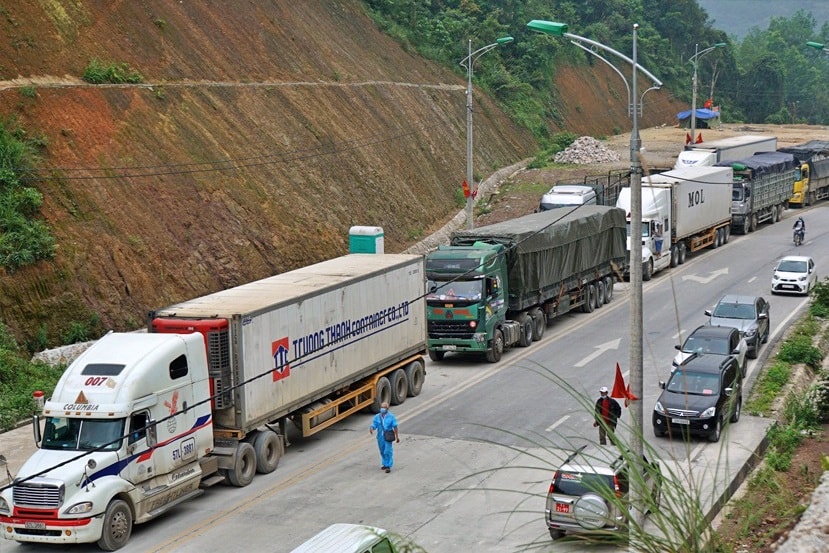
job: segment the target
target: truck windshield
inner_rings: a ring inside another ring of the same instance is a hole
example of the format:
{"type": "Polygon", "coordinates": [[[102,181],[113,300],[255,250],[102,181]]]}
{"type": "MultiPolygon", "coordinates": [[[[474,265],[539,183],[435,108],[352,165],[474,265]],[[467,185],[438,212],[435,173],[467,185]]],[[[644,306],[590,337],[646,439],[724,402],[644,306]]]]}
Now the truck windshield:
{"type": "MultiPolygon", "coordinates": [[[[647,222],[643,222],[641,228],[641,237],[646,238],[650,236],[650,226],[647,222]]],[[[628,238],[631,234],[631,224],[628,222],[626,226],[626,231],[628,238]]]]}
{"type": "Polygon", "coordinates": [[[446,281],[430,280],[427,284],[427,300],[435,300],[444,301],[449,299],[480,300],[482,293],[483,280],[465,281],[458,280],[454,281],[446,281]]]}
{"type": "Polygon", "coordinates": [[[120,448],[124,427],[124,419],[101,420],[60,417],[47,417],[41,447],[45,449],[70,450],[86,451],[96,449],[105,445],[104,450],[116,450],[120,448]]]}
{"type": "Polygon", "coordinates": [[[732,201],[744,201],[745,196],[744,195],[744,190],[742,185],[734,185],[732,191],[732,201]]]}

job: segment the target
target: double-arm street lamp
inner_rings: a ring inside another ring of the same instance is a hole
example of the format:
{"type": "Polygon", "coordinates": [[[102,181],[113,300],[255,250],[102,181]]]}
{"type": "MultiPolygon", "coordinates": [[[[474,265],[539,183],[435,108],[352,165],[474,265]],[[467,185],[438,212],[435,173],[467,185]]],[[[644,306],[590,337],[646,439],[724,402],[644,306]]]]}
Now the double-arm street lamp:
{"type": "MultiPolygon", "coordinates": [[[[632,59],[603,44],[569,33],[567,24],[533,19],[527,27],[538,32],[567,38],[583,47],[582,42],[608,52],[632,65],[632,90],[629,94],[630,110],[633,122],[630,145],[631,167],[631,199],[630,232],[631,238],[641,236],[642,217],[640,140],[638,124],[638,114],[637,70],[641,71],[653,81],[655,89],[663,84],[649,72],[637,63],[637,38],[638,24],[633,24],[632,59]]],[[[630,239],[630,280],[631,294],[630,325],[630,391],[638,400],[631,403],[632,430],[631,449],[636,463],[642,459],[643,449],[643,369],[642,262],[642,241],[630,239]]],[[[631,496],[634,507],[643,504],[644,491],[635,486],[631,486],[631,496]]],[[[636,509],[635,518],[640,524],[644,516],[644,509],[636,509]]]]}
{"type": "Polygon", "coordinates": [[[467,118],[466,124],[467,128],[467,167],[466,186],[463,191],[467,195],[466,202],[467,229],[473,229],[473,205],[477,190],[474,183],[473,166],[473,130],[472,123],[473,119],[472,90],[473,64],[480,56],[499,46],[514,41],[513,36],[498,38],[495,43],[491,43],[472,52],[472,40],[468,40],[468,56],[458,63],[467,70],[466,104],[467,118]]]}
{"type": "Polygon", "coordinates": [[[691,139],[692,143],[696,142],[696,106],[698,79],[698,61],[702,56],[715,50],[716,49],[725,47],[727,43],[716,43],[716,44],[701,51],[698,50],[698,44],[695,44],[695,55],[690,58],[689,61],[693,66],[692,95],[691,118],[691,139]]]}

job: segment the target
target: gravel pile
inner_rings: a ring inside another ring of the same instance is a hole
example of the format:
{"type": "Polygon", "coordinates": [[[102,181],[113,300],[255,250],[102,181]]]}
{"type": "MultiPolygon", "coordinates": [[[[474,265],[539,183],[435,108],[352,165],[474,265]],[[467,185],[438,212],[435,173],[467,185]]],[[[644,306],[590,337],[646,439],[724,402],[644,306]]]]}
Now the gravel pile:
{"type": "Polygon", "coordinates": [[[584,136],[577,139],[566,149],[556,154],[554,158],[554,162],[559,163],[565,163],[582,165],[595,163],[620,161],[619,156],[594,138],[588,136],[584,136]]]}

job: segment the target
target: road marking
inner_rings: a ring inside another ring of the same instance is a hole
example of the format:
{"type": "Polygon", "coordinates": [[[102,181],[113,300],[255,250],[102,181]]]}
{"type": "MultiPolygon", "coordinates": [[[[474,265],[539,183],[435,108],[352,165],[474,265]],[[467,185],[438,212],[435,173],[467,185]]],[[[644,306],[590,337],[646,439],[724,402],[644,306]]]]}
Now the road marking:
{"type": "Polygon", "coordinates": [[[683,275],[681,278],[682,281],[689,280],[697,282],[703,284],[707,284],[713,281],[716,277],[729,274],[728,267],[711,272],[705,277],[696,275],[696,274],[687,275],[683,275]]]}
{"type": "Polygon", "coordinates": [[[575,363],[574,367],[583,367],[607,351],[612,350],[618,350],[622,338],[620,338],[613,340],[594,346],[595,351],[584,358],[580,362],[575,363]]]}
{"type": "Polygon", "coordinates": [[[550,432],[565,422],[570,416],[571,415],[565,415],[556,422],[547,428],[546,427],[545,432],[550,432]]]}
{"type": "Polygon", "coordinates": [[[751,278],[747,281],[747,283],[751,283],[757,279],[757,277],[755,276],[751,278]]]}

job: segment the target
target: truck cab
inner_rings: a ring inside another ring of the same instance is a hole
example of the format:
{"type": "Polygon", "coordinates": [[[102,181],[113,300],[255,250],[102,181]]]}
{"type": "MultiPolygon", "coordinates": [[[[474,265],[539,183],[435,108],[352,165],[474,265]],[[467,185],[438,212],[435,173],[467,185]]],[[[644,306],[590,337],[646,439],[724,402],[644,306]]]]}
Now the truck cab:
{"type": "Polygon", "coordinates": [[[441,246],[426,258],[427,288],[426,302],[427,306],[428,350],[430,358],[435,361],[443,359],[446,352],[484,353],[494,349],[498,358],[504,349],[502,337],[500,346],[491,344],[499,329],[501,333],[508,308],[508,279],[503,246],[478,242],[471,246],[441,246]]]}
{"type": "MultiPolygon", "coordinates": [[[[671,236],[672,231],[670,190],[666,188],[642,187],[642,223],[641,230],[642,252],[642,277],[644,281],[650,280],[655,273],[672,265],[674,254],[672,247],[671,236]]],[[[627,251],[631,251],[631,188],[622,188],[616,206],[625,210],[627,225],[627,251]]]]}
{"type": "Polygon", "coordinates": [[[67,368],[43,410],[43,431],[36,416],[34,429],[38,450],[21,468],[12,486],[0,495],[0,520],[6,538],[24,542],[57,543],[97,542],[103,550],[119,549],[128,541],[133,524],[147,521],[198,492],[202,472],[199,459],[213,449],[212,420],[209,403],[202,401],[209,396],[205,353],[201,334],[191,336],[123,333],[108,333],[67,368]]]}

